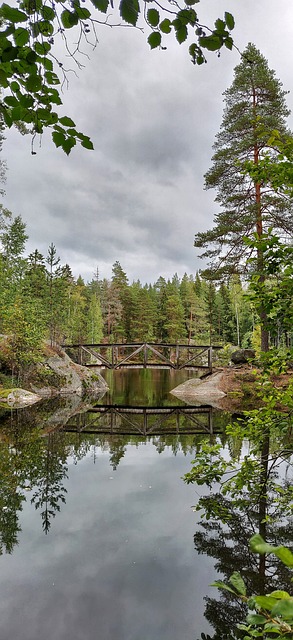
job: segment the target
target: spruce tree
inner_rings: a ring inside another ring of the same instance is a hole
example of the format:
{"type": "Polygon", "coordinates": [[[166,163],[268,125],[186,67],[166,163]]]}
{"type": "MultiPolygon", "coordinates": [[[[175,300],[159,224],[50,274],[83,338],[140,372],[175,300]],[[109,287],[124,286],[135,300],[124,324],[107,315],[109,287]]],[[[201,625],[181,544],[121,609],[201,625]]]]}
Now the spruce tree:
{"type": "MultiPolygon", "coordinates": [[[[253,44],[249,44],[243,54],[241,63],[236,67],[233,83],[224,93],[225,99],[225,106],[222,124],[214,145],[213,165],[205,176],[205,187],[217,189],[216,201],[220,204],[221,210],[215,217],[215,225],[211,230],[195,235],[195,247],[206,248],[202,256],[211,260],[205,274],[219,280],[228,275],[245,271],[246,267],[245,259],[251,250],[245,245],[244,237],[252,237],[254,233],[258,239],[271,228],[277,233],[292,234],[293,228],[292,203],[284,193],[273,191],[268,184],[264,184],[249,176],[245,171],[245,163],[252,160],[256,167],[260,160],[266,156],[274,160],[278,151],[270,145],[272,131],[279,130],[281,140],[291,134],[286,127],[286,119],[290,113],[285,102],[285,92],[280,81],[275,77],[275,72],[270,69],[266,60],[253,44]]],[[[262,268],[262,250],[258,250],[258,269],[261,278],[262,268]]],[[[263,348],[267,348],[267,338],[263,335],[263,348]]],[[[264,327],[266,318],[262,318],[264,327]]]]}

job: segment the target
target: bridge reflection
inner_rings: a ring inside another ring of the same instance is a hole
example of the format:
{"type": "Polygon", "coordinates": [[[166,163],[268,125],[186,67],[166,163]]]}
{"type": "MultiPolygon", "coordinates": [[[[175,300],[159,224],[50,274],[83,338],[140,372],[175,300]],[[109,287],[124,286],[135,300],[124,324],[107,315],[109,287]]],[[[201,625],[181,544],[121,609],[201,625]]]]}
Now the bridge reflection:
{"type": "Polygon", "coordinates": [[[98,405],[84,413],[75,416],[61,429],[68,432],[95,434],[107,434],[151,436],[185,434],[209,434],[218,433],[222,430],[219,426],[215,429],[213,425],[213,408],[207,405],[195,406],[188,405],[172,406],[151,406],[107,405],[98,405]]]}

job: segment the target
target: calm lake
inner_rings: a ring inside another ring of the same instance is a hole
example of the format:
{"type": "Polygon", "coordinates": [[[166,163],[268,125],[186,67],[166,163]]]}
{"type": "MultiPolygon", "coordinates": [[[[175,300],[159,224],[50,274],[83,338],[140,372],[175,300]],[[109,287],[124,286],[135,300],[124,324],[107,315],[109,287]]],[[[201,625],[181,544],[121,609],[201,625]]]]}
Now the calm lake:
{"type": "MultiPolygon", "coordinates": [[[[107,373],[110,391],[97,401],[94,411],[87,413],[76,398],[38,404],[31,408],[2,413],[0,417],[1,512],[0,521],[1,550],[0,565],[0,639],[8,640],[195,640],[213,635],[217,612],[205,615],[206,609],[214,607],[219,592],[208,585],[218,577],[215,560],[196,536],[205,535],[199,515],[192,510],[198,496],[196,487],[184,483],[182,476],[188,471],[203,438],[220,439],[225,444],[224,427],[230,417],[214,409],[190,408],[168,392],[188,377],[187,372],[171,372],[164,370],[124,371],[107,373]],[[168,413],[155,413],[164,407],[168,413]]],[[[201,495],[208,491],[200,487],[201,495]]]]}

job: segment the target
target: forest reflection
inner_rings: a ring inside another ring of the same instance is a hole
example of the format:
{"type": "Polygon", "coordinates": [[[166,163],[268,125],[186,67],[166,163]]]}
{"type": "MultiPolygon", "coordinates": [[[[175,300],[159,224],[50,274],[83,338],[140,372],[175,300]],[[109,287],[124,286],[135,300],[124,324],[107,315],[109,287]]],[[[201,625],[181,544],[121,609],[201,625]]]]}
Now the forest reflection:
{"type": "MultiPolygon", "coordinates": [[[[287,437],[276,448],[276,440],[268,428],[264,428],[258,471],[251,479],[250,490],[226,491],[222,483],[221,490],[201,498],[202,519],[194,536],[194,542],[197,553],[207,555],[215,560],[215,569],[227,583],[234,570],[239,572],[246,584],[248,594],[261,595],[276,590],[290,591],[292,572],[274,554],[258,555],[250,551],[249,540],[257,532],[270,544],[292,547],[293,532],[292,519],[292,475],[291,452],[287,437]]],[[[238,623],[244,621],[248,606],[227,591],[215,591],[215,598],[205,596],[205,617],[214,629],[214,636],[201,634],[202,640],[228,640],[239,638],[238,623]]],[[[245,457],[242,466],[241,473],[245,464],[245,457]]]]}
{"type": "MultiPolygon", "coordinates": [[[[77,399],[68,401],[46,403],[27,409],[2,413],[0,431],[0,472],[2,480],[0,491],[0,554],[11,554],[18,543],[21,527],[21,513],[25,502],[30,502],[39,515],[42,529],[45,534],[49,533],[54,521],[64,506],[70,489],[68,478],[69,463],[77,465],[86,457],[90,457],[94,465],[96,452],[101,451],[108,454],[109,463],[114,472],[127,454],[129,444],[136,447],[150,442],[159,455],[168,449],[175,457],[179,452],[197,458],[208,441],[210,445],[219,444],[226,455],[241,460],[249,445],[240,436],[234,438],[226,432],[226,426],[232,416],[212,410],[213,432],[205,430],[188,433],[158,433],[145,436],[138,433],[109,433],[110,421],[109,414],[105,423],[105,433],[80,429],[85,423],[86,405],[82,414],[77,399]],[[75,425],[75,429],[66,431],[68,424],[75,425]]],[[[239,571],[245,580],[249,593],[262,594],[275,588],[287,590],[290,583],[290,572],[273,556],[259,557],[249,551],[249,538],[258,531],[269,543],[290,546],[293,532],[291,517],[290,488],[292,484],[289,477],[290,461],[290,450],[287,446],[286,437],[277,446],[274,436],[268,429],[263,431],[258,469],[250,477],[250,491],[228,492],[213,485],[208,494],[208,487],[204,487],[204,494],[200,499],[202,518],[194,535],[194,546],[198,554],[205,555],[215,560],[215,580],[218,572],[223,579],[228,579],[234,571],[239,571]]],[[[232,599],[228,593],[215,591],[215,597],[202,595],[205,602],[205,616],[214,632],[213,636],[202,634],[202,640],[232,640],[238,638],[236,624],[245,618],[243,603],[232,599]]],[[[186,416],[180,424],[186,429],[186,416]]],[[[176,432],[176,413],[173,417],[176,432]]]]}
{"type": "MultiPolygon", "coordinates": [[[[210,415],[206,408],[202,417],[196,408],[195,423],[190,421],[191,414],[184,416],[181,425],[185,432],[178,431],[178,416],[174,407],[166,423],[166,418],[164,413],[164,426],[160,434],[157,427],[155,434],[147,436],[137,430],[126,434],[121,433],[121,420],[114,433],[110,433],[111,415],[103,416],[104,427],[98,422],[98,431],[93,430],[92,413],[87,414],[85,405],[83,414],[78,412],[80,408],[75,397],[72,402],[68,400],[49,402],[29,408],[2,413],[0,425],[0,475],[2,479],[0,490],[0,552],[12,553],[14,547],[17,543],[20,530],[19,516],[24,502],[29,500],[40,514],[43,532],[48,534],[53,520],[61,509],[66,500],[67,489],[68,459],[76,464],[89,454],[95,459],[95,450],[99,449],[108,453],[110,466],[115,471],[126,452],[128,444],[138,446],[150,441],[160,455],[167,447],[175,456],[180,450],[184,455],[195,454],[200,447],[201,440],[206,437],[210,427],[210,415]],[[88,415],[91,421],[91,432],[82,430],[80,426],[88,415]],[[186,423],[189,419],[189,432],[186,433],[186,423]],[[203,423],[198,421],[203,417],[203,423]],[[71,427],[67,430],[69,422],[71,427]]],[[[227,415],[220,412],[213,412],[213,423],[215,431],[220,433],[224,446],[225,442],[224,426],[227,421],[227,415]]],[[[212,443],[216,437],[213,432],[208,436],[212,443]]]]}

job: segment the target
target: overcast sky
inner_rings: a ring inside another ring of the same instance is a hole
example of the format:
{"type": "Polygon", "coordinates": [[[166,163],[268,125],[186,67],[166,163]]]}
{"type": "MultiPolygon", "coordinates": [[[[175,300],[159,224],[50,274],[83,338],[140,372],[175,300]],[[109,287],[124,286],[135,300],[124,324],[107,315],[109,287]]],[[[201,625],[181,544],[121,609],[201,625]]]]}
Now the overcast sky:
{"type": "MultiPolygon", "coordinates": [[[[208,54],[208,64],[196,68],[189,60],[187,44],[178,45],[173,35],[166,37],[167,51],[150,51],[145,34],[130,28],[111,29],[103,26],[98,31],[99,43],[94,53],[89,50],[90,60],[84,59],[85,68],[78,72],[78,78],[71,74],[69,87],[64,94],[64,113],[74,119],[78,129],[91,136],[96,150],[88,151],[76,145],[68,158],[61,150],[55,149],[48,132],[43,136],[41,148],[36,147],[37,155],[30,155],[30,137],[23,137],[15,130],[7,131],[3,154],[8,166],[5,205],[16,215],[20,214],[27,225],[28,240],[27,253],[37,249],[46,255],[49,244],[54,242],[62,264],[69,263],[76,278],[80,273],[87,282],[99,268],[100,277],[111,277],[112,264],[118,259],[131,281],[139,278],[143,282],[155,282],[159,276],[170,277],[176,272],[182,277],[184,272],[193,273],[203,265],[193,246],[195,233],[211,227],[217,208],[214,202],[215,192],[203,190],[203,175],[211,166],[212,146],[221,123],[223,107],[222,92],[232,84],[234,66],[240,62],[237,52],[224,51],[219,59],[215,54],[208,54]]],[[[287,91],[293,88],[292,56],[293,28],[293,0],[202,0],[197,7],[201,21],[210,24],[226,10],[234,14],[236,21],[234,36],[237,45],[242,51],[250,40],[262,51],[287,91]]],[[[293,111],[293,93],[287,96],[288,105],[293,111]]],[[[292,115],[288,124],[293,128],[292,115]]]]}

